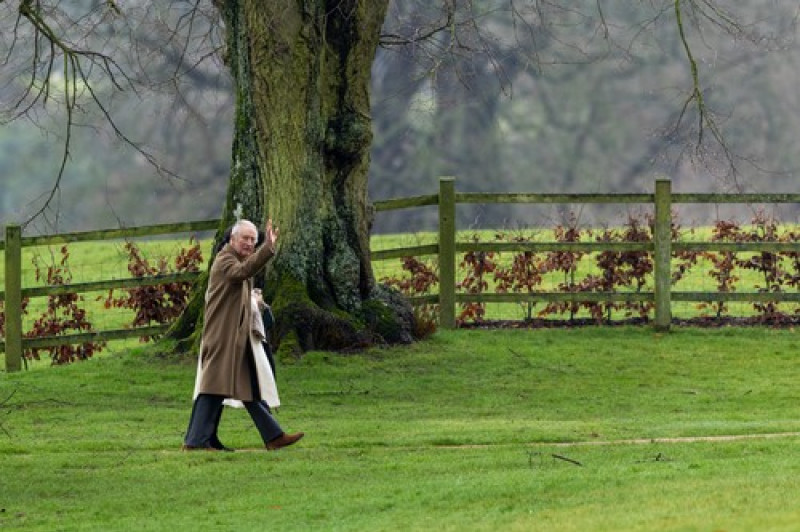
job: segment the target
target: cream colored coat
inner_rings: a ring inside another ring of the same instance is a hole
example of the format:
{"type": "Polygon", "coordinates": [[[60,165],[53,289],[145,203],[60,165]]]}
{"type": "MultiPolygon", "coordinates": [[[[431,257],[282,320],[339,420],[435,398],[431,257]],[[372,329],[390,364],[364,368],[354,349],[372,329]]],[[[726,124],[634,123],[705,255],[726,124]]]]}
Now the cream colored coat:
{"type": "Polygon", "coordinates": [[[201,347],[199,357],[200,373],[195,392],[222,396],[243,401],[254,401],[250,379],[250,370],[245,355],[246,342],[250,341],[252,318],[251,292],[253,287],[252,277],[262,268],[273,255],[273,250],[265,245],[258,247],[253,254],[243,260],[229,243],[217,254],[210,271],[206,299],[201,347]]]}

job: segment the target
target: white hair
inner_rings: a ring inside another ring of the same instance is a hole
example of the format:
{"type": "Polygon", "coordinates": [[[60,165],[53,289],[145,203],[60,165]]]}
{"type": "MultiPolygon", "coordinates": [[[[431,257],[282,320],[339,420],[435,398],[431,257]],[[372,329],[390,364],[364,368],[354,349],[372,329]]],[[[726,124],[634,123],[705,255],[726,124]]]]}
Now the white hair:
{"type": "Polygon", "coordinates": [[[237,235],[242,227],[249,227],[253,229],[258,232],[257,228],[254,223],[248,220],[242,219],[236,222],[233,227],[231,231],[231,236],[237,235]]]}

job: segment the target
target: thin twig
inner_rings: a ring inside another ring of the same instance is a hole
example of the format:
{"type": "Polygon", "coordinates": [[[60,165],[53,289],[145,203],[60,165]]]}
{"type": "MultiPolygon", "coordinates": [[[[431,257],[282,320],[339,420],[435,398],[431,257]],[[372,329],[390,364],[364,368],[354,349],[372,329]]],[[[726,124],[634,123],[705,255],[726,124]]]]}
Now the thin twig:
{"type": "Polygon", "coordinates": [[[553,453],[552,452],[551,456],[556,459],[562,460],[573,464],[580,467],[584,467],[582,463],[578,461],[565,456],[553,453]]]}
{"type": "MultiPolygon", "coordinates": [[[[7,397],[1,402],[0,403],[0,407],[5,406],[15,394],[17,390],[15,390],[7,397]]],[[[6,429],[1,420],[0,421],[0,429],[7,437],[11,438],[11,433],[6,429]]]]}

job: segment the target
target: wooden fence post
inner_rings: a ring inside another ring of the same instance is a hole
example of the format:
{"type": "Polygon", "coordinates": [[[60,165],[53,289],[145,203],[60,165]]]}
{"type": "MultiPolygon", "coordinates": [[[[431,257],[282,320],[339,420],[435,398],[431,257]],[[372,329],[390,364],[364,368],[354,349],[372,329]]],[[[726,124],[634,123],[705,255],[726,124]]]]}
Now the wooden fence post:
{"type": "Polygon", "coordinates": [[[671,323],[671,240],[672,236],[671,227],[671,181],[667,179],[657,179],[655,185],[655,206],[654,251],[654,267],[655,329],[661,331],[669,331],[671,323]]]}
{"type": "Polygon", "coordinates": [[[5,234],[5,350],[6,372],[18,372],[21,368],[22,348],[22,320],[21,299],[22,283],[21,252],[21,229],[19,225],[7,225],[5,234]]]}
{"type": "Polygon", "coordinates": [[[444,329],[455,329],[455,232],[455,198],[454,177],[441,177],[440,182],[438,203],[439,215],[439,233],[438,237],[439,253],[439,288],[440,326],[444,329]]]}

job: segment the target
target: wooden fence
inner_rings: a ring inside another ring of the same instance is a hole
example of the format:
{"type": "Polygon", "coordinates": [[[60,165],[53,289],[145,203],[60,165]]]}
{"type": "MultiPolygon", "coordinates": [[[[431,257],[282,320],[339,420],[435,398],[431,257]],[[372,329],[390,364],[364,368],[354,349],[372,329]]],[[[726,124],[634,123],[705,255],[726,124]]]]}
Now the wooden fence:
{"type": "MultiPolygon", "coordinates": [[[[756,252],[800,252],[800,242],[672,242],[672,205],[695,203],[715,204],[800,203],[800,194],[672,194],[670,180],[656,180],[653,194],[534,194],[456,193],[454,177],[440,178],[438,194],[375,202],[376,212],[439,205],[438,243],[377,251],[371,253],[373,261],[433,254],[439,257],[439,293],[411,298],[416,303],[439,303],[441,328],[455,328],[456,304],[473,301],[488,303],[505,302],[561,301],[578,302],[654,302],[654,327],[665,332],[671,326],[671,302],[762,301],[800,301],[800,293],[726,292],[680,292],[671,290],[671,255],[679,251],[756,252]],[[592,253],[607,251],[631,251],[652,253],[654,258],[653,292],[546,292],[524,293],[456,293],[456,267],[458,254],[469,252],[537,252],[566,251],[592,253]],[[461,204],[499,204],[652,204],[655,212],[655,228],[652,242],[567,242],[481,243],[456,241],[456,205],[461,204]]],[[[19,371],[23,349],[30,348],[146,336],[164,332],[166,325],[37,338],[23,338],[21,308],[22,298],[64,293],[78,293],[195,280],[199,273],[185,273],[142,278],[117,279],[78,284],[23,288],[21,253],[22,247],[216,230],[219,219],[195,222],[23,238],[20,226],[8,225],[5,231],[5,241],[0,241],[0,251],[5,251],[5,290],[0,292],[0,300],[5,303],[6,331],[5,342],[0,341],[0,351],[6,351],[6,371],[19,371]]]]}
{"type": "Polygon", "coordinates": [[[219,226],[219,219],[185,223],[167,224],[130,228],[27,237],[23,237],[20,225],[7,225],[5,229],[5,240],[0,242],[0,250],[5,252],[5,288],[0,293],[0,301],[4,301],[5,313],[5,341],[0,340],[0,352],[5,351],[6,369],[9,373],[21,369],[21,359],[24,349],[48,347],[76,343],[124,339],[155,335],[163,332],[169,325],[159,325],[34,338],[24,338],[22,328],[22,299],[59,294],[73,294],[105,290],[193,281],[199,276],[200,272],[189,272],[137,278],[102,280],[93,282],[24,288],[22,284],[22,248],[35,246],[155,236],[214,230],[219,226]]]}
{"type": "Polygon", "coordinates": [[[673,252],[688,251],[732,252],[800,252],[800,242],[672,242],[672,206],[679,204],[759,204],[800,203],[800,194],[751,194],[673,193],[669,179],[656,180],[653,194],[543,194],[459,193],[455,191],[455,179],[451,177],[440,178],[439,194],[376,202],[376,211],[439,205],[438,243],[372,253],[373,260],[410,256],[439,254],[439,293],[411,298],[419,303],[439,303],[440,327],[454,328],[456,303],[475,302],[485,303],[555,301],[578,302],[652,302],[654,306],[654,328],[663,331],[669,330],[672,319],[672,302],[748,302],[785,301],[800,302],[800,293],[778,292],[704,292],[672,291],[671,259],[673,252]],[[652,253],[654,258],[654,282],[652,292],[598,292],[456,293],[456,265],[459,254],[470,252],[540,252],[563,251],[594,253],[607,251],[652,253]],[[654,206],[655,227],[652,242],[569,242],[481,243],[456,241],[455,207],[459,204],[647,204],[654,206]]]}

